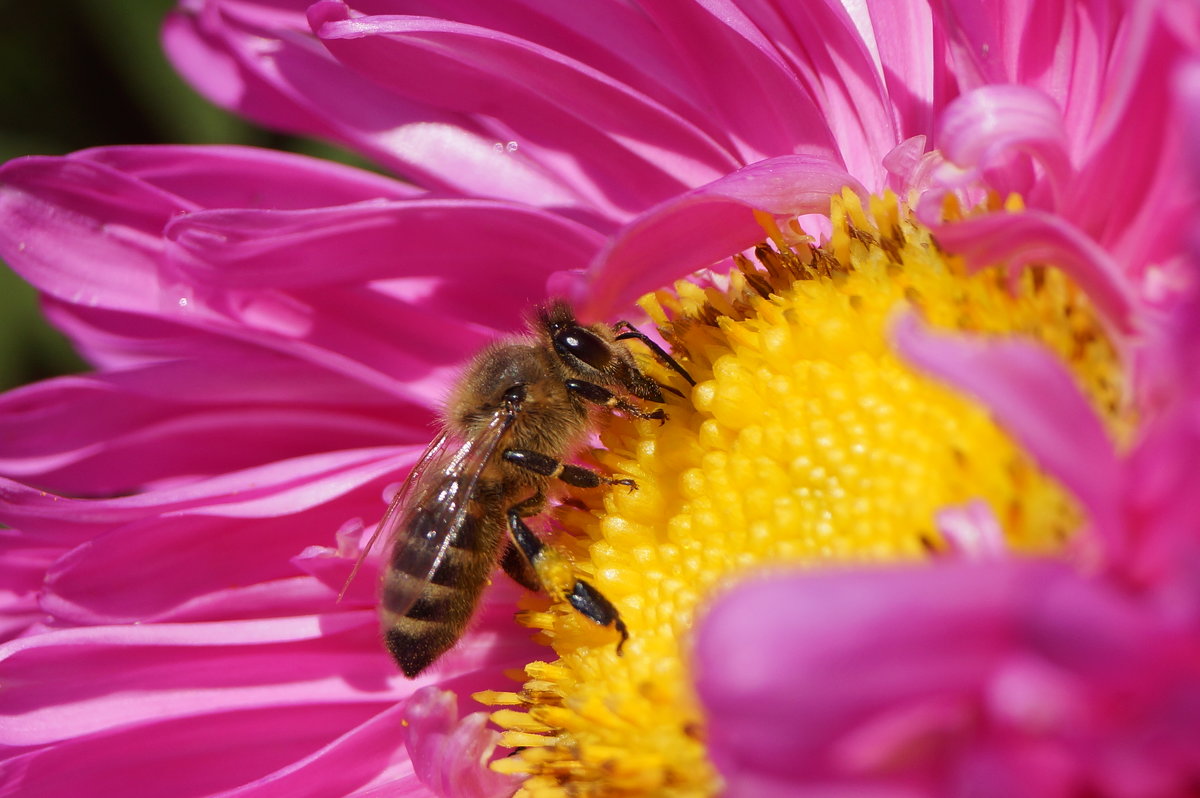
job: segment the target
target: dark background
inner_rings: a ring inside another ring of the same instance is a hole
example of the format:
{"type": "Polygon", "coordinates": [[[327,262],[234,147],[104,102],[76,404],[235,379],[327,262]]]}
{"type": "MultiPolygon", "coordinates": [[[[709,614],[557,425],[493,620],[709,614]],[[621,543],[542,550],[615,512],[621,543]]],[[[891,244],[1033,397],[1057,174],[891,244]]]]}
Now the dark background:
{"type": "MultiPolygon", "coordinates": [[[[262,131],[209,104],[180,79],[165,60],[159,40],[159,23],[176,2],[167,0],[0,0],[3,24],[0,28],[0,162],[27,154],[61,154],[99,145],[170,143],[237,143],[286,149],[342,159],[331,148],[262,131]]],[[[58,374],[86,369],[64,338],[41,320],[35,291],[0,262],[0,390],[58,374]]]]}

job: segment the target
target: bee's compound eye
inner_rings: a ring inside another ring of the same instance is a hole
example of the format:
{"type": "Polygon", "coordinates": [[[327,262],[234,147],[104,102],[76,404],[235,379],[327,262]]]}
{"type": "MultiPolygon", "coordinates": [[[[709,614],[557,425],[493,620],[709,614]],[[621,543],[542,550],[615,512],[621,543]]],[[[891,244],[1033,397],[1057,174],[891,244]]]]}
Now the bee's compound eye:
{"type": "Polygon", "coordinates": [[[557,350],[562,354],[569,354],[598,370],[604,370],[611,364],[613,357],[611,349],[607,343],[598,336],[582,327],[572,326],[554,335],[554,342],[557,350]]]}

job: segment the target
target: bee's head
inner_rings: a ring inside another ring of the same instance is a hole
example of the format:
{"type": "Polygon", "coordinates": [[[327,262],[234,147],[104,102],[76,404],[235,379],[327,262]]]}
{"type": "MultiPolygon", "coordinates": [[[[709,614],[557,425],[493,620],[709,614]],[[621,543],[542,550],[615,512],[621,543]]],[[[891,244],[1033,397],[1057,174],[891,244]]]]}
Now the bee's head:
{"type": "Polygon", "coordinates": [[[642,374],[624,343],[618,340],[611,326],[601,323],[584,326],[578,321],[569,305],[564,300],[556,300],[538,309],[534,321],[534,331],[545,337],[552,346],[567,376],[606,386],[620,386],[642,399],[659,402],[664,400],[656,384],[642,374]]]}

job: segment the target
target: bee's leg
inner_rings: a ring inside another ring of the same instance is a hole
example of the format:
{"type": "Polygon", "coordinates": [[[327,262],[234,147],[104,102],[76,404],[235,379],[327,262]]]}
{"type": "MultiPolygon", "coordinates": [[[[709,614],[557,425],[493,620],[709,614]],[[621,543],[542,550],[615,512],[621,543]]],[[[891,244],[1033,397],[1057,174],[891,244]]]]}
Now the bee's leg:
{"type": "MultiPolygon", "coordinates": [[[[501,561],[502,568],[515,581],[527,589],[535,592],[541,590],[542,586],[536,571],[531,562],[517,547],[511,538],[506,544],[501,561]]],[[[509,513],[515,512],[522,518],[540,513],[545,508],[545,495],[541,491],[509,509],[509,513]]]]}
{"type": "Polygon", "coordinates": [[[502,569],[515,581],[524,588],[533,592],[541,591],[542,587],[537,576],[536,571],[511,541],[506,544],[501,560],[502,569]]]}
{"type": "Polygon", "coordinates": [[[576,379],[569,379],[564,382],[568,390],[585,401],[640,418],[657,420],[664,424],[668,416],[661,408],[648,413],[603,386],[576,379]]]}
{"type": "MultiPolygon", "coordinates": [[[[502,456],[505,461],[540,475],[561,480],[571,486],[583,488],[594,488],[604,485],[622,485],[636,491],[637,485],[633,480],[609,478],[588,469],[563,462],[547,455],[524,449],[506,449],[502,456]]],[[[537,514],[542,508],[525,513],[523,517],[537,514]]],[[[522,507],[526,502],[522,502],[518,507],[522,507]]]]}
{"type": "MultiPolygon", "coordinates": [[[[626,330],[615,337],[619,341],[633,339],[637,339],[647,346],[658,360],[680,375],[693,387],[696,383],[690,375],[678,362],[654,341],[634,327],[630,322],[623,320],[613,325],[613,331],[626,330]]],[[[677,394],[680,393],[667,386],[661,386],[677,394]]]]}
{"type": "MultiPolygon", "coordinates": [[[[581,614],[598,625],[613,628],[621,637],[617,647],[618,654],[628,638],[628,631],[617,610],[603,594],[587,582],[575,577],[571,564],[553,547],[545,545],[528,527],[523,520],[523,513],[527,513],[531,500],[527,499],[511,507],[507,512],[508,528],[513,542],[535,572],[539,582],[548,593],[564,598],[581,614]]],[[[545,501],[539,493],[533,497],[540,505],[545,501]]]]}

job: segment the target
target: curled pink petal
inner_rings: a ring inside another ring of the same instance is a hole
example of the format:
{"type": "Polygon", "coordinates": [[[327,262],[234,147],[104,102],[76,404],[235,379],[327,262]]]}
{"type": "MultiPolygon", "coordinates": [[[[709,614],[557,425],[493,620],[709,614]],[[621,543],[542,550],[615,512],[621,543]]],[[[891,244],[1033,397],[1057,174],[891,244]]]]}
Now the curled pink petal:
{"type": "Polygon", "coordinates": [[[440,798],[501,798],[512,794],[520,783],[519,779],[490,771],[486,766],[500,736],[495,730],[487,729],[487,713],[478,712],[459,719],[456,694],[432,686],[418,691],[408,700],[405,711],[407,726],[406,746],[417,771],[418,778],[440,798]]]}
{"type": "Polygon", "coordinates": [[[586,283],[573,286],[581,301],[580,313],[587,318],[607,318],[645,293],[762,240],[767,235],[753,214],[756,209],[776,216],[792,216],[809,213],[828,213],[830,196],[847,187],[864,194],[862,186],[841,169],[829,163],[802,156],[783,156],[745,167],[720,180],[650,210],[632,222],[601,252],[586,274],[586,283]]]}
{"type": "Polygon", "coordinates": [[[1061,199],[1069,176],[1071,164],[1060,110],[1049,97],[1038,91],[1022,86],[987,86],[965,94],[950,104],[942,114],[939,138],[940,147],[949,159],[959,165],[979,168],[987,174],[991,185],[1003,195],[1013,191],[1027,194],[1031,187],[1019,164],[1012,162],[1012,154],[1019,152],[1032,155],[1045,171],[1054,195],[1061,199]]]}
{"type": "Polygon", "coordinates": [[[897,145],[884,156],[881,162],[887,171],[893,184],[889,187],[901,194],[906,187],[913,186],[923,188],[919,183],[919,168],[923,160],[926,144],[926,137],[922,135],[909,138],[897,145]]]}
{"type": "Polygon", "coordinates": [[[1125,544],[1116,537],[1120,471],[1113,444],[1096,414],[1062,363],[1039,345],[1014,338],[999,339],[937,333],[924,326],[911,312],[899,316],[892,331],[898,351],[920,369],[982,400],[999,422],[1048,473],[1062,482],[1085,506],[1110,558],[1120,558],[1125,544]]]}
{"type": "Polygon", "coordinates": [[[932,223],[931,227],[940,245],[964,258],[969,268],[976,270],[1003,263],[1014,273],[1031,264],[1053,264],[1067,271],[1087,292],[1089,298],[1109,322],[1123,333],[1134,332],[1136,311],[1134,304],[1135,293],[1119,266],[1105,250],[1072,225],[1055,215],[1035,210],[1028,210],[1018,213],[995,213],[944,224],[932,223]]]}

